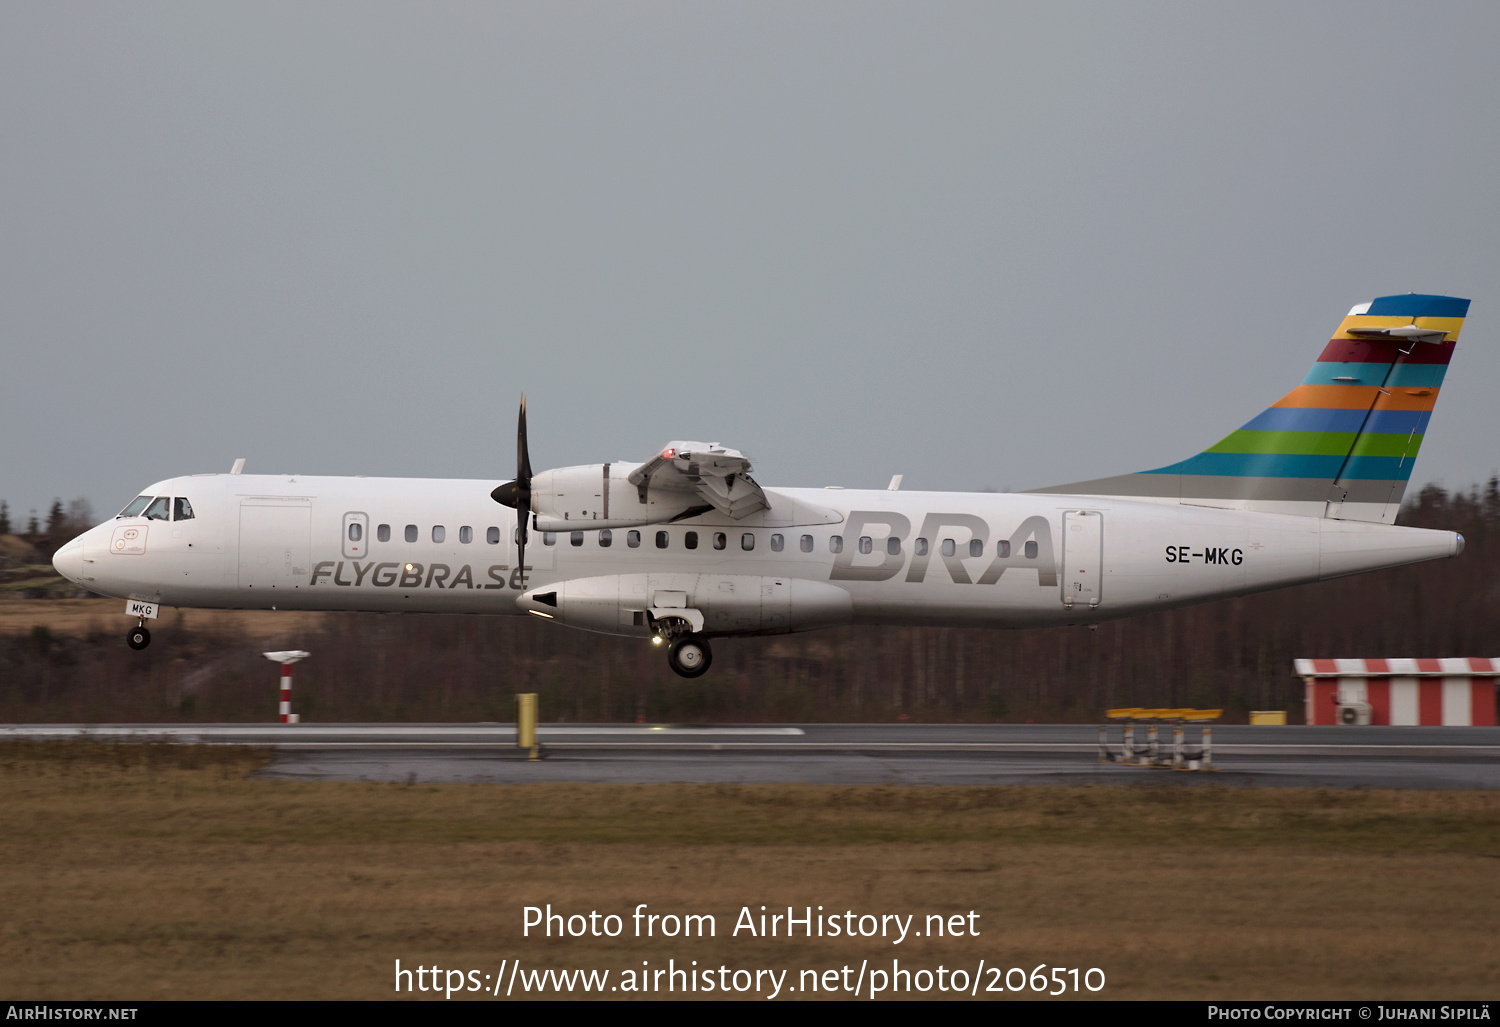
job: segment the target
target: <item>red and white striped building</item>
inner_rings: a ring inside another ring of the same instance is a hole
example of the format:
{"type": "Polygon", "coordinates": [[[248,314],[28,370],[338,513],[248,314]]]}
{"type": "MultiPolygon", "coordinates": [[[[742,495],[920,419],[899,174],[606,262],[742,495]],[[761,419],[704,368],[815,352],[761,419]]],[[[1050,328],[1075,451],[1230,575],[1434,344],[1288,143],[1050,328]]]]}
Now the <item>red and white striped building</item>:
{"type": "Polygon", "coordinates": [[[1296,659],[1296,671],[1305,681],[1306,720],[1307,724],[1337,724],[1340,705],[1368,704],[1372,725],[1399,725],[1496,726],[1496,687],[1500,672],[1500,658],[1444,658],[1394,659],[1296,659]]]}

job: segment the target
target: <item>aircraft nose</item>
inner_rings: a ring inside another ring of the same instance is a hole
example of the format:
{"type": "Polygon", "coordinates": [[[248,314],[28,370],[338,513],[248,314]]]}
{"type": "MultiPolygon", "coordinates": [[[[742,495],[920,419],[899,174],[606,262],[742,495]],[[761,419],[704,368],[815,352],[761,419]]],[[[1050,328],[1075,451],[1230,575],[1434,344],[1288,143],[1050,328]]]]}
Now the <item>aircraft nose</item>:
{"type": "Polygon", "coordinates": [[[52,561],[55,570],[61,575],[71,581],[77,582],[83,577],[83,562],[84,544],[83,537],[81,536],[67,543],[55,552],[52,561]]]}

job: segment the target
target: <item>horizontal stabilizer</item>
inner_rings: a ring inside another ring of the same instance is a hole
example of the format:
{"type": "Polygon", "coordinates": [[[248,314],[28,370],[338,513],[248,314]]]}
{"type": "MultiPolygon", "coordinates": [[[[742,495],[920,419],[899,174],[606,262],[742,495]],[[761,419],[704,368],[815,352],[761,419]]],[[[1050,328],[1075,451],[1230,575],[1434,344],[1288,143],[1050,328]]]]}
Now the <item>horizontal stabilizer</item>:
{"type": "Polygon", "coordinates": [[[1414,325],[1396,327],[1354,327],[1347,329],[1348,333],[1360,338],[1368,338],[1381,337],[1412,340],[1431,343],[1441,343],[1446,337],[1447,333],[1441,329],[1420,328],[1414,325]]]}

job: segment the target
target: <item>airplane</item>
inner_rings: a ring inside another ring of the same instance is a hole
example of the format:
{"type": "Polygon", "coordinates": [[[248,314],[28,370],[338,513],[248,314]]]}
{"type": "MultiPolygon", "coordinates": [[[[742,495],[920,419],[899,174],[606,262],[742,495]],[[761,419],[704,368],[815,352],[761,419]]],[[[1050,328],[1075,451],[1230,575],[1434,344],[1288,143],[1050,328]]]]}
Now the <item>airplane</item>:
{"type": "Polygon", "coordinates": [[[1194,457],[1152,470],[1007,494],[901,491],[899,474],[885,490],[761,487],[743,453],[714,443],[672,441],[644,463],[613,462],[532,472],[523,397],[517,431],[517,475],[510,481],[243,474],[243,458],[229,472],[172,478],[150,485],[115,517],[62,546],[52,561],[59,573],[94,593],[127,600],[130,647],[145,649],[159,607],[515,614],[665,646],[669,668],[689,679],[709,670],[712,638],[782,634],[854,623],[1005,627],[1084,624],[1457,555],[1465,543],[1457,533],[1393,525],[1470,301],[1442,295],[1384,296],[1350,310],[1303,381],[1251,421],[1194,457]]]}

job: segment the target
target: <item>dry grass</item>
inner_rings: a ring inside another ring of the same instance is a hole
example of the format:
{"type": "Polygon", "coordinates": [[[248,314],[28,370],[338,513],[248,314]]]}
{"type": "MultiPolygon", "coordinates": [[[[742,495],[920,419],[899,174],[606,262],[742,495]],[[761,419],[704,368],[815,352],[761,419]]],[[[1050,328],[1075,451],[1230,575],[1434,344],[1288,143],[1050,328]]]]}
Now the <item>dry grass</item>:
{"type": "Polygon", "coordinates": [[[493,971],[508,957],[536,967],[624,967],[697,959],[700,965],[824,969],[899,956],[905,966],[1102,966],[1111,997],[1491,997],[1499,985],[1500,794],[1485,792],[1351,792],[1201,788],[904,788],[296,783],[253,780],[269,753],[228,747],[11,743],[0,745],[0,992],[31,997],[389,997],[394,962],[493,971]],[[980,938],[888,941],[729,937],[741,905],[927,914],[980,911],[980,938]],[[521,906],[548,903],[565,912],[628,912],[644,900],[653,911],[715,913],[720,928],[715,940],[522,939],[521,906]]]}

